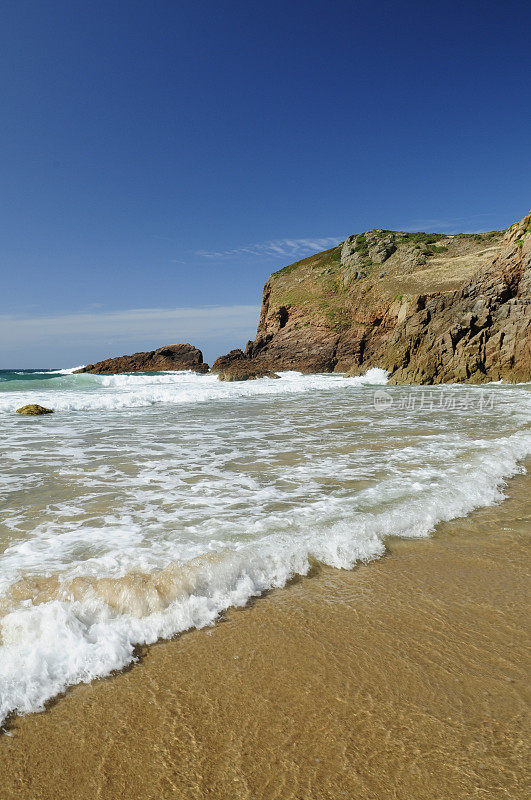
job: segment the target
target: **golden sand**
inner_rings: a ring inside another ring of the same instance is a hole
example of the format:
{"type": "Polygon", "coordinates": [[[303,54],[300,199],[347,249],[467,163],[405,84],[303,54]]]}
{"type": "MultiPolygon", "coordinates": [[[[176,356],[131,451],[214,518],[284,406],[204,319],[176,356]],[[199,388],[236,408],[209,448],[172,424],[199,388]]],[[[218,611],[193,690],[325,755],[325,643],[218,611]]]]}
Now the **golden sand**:
{"type": "Polygon", "coordinates": [[[324,798],[358,800],[524,800],[525,792],[526,726],[527,579],[529,520],[524,517],[531,481],[523,476],[512,481],[509,501],[440,527],[433,539],[417,541],[391,540],[388,557],[349,572],[327,568],[230,613],[212,629],[194,631],[148,649],[134,668],[108,679],[73,688],[42,713],[11,720],[8,736],[0,736],[0,797],[62,800],[196,798],[271,800],[324,798]]]}

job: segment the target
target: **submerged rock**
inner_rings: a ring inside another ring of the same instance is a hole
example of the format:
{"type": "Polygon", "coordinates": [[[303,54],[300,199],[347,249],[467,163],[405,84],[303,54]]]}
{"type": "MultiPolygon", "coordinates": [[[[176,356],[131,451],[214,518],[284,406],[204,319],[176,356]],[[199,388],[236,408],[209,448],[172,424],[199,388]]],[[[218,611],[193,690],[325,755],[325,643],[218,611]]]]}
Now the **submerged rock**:
{"type": "Polygon", "coordinates": [[[16,410],[16,413],[23,415],[35,416],[36,415],[44,415],[54,413],[53,409],[49,409],[37,404],[28,404],[16,410]]]}

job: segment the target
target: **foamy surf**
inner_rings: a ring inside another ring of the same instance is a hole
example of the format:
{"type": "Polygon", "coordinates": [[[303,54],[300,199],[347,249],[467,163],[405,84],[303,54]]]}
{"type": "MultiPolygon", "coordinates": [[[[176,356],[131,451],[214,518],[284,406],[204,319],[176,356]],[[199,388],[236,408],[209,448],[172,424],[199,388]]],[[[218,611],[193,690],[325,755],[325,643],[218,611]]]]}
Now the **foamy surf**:
{"type": "Polygon", "coordinates": [[[280,373],[280,380],[264,379],[239,383],[219,382],[216,375],[198,375],[187,372],[149,374],[145,373],[111,375],[73,374],[73,370],[61,370],[53,372],[32,373],[31,385],[26,381],[10,381],[5,392],[0,392],[0,413],[11,413],[28,402],[28,392],[38,392],[43,402],[57,411],[108,411],[141,408],[159,404],[170,404],[175,405],[241,398],[290,395],[313,390],[332,390],[336,387],[383,385],[387,382],[387,372],[378,368],[373,368],[364,375],[354,378],[346,378],[342,375],[309,375],[303,376],[296,372],[280,373]],[[42,377],[42,383],[36,385],[38,377],[42,377]]]}
{"type": "Polygon", "coordinates": [[[226,385],[209,376],[182,374],[111,376],[59,375],[50,381],[76,381],[75,387],[49,388],[68,410],[88,400],[78,379],[90,380],[93,405],[82,407],[83,414],[55,414],[43,425],[25,424],[5,413],[0,419],[2,468],[0,484],[4,512],[1,526],[0,617],[0,717],[43,709],[46,702],[74,683],[86,682],[127,666],[134,658],[135,646],[215,623],[220,613],[308,571],[314,562],[347,569],[383,555],[387,536],[425,537],[440,523],[502,500],[505,480],[523,468],[518,465],[531,451],[528,387],[385,387],[386,373],[373,369],[359,379],[284,373],[280,379],[226,385]],[[440,403],[441,392],[457,403],[440,403]],[[375,401],[385,393],[385,406],[375,401]]]}

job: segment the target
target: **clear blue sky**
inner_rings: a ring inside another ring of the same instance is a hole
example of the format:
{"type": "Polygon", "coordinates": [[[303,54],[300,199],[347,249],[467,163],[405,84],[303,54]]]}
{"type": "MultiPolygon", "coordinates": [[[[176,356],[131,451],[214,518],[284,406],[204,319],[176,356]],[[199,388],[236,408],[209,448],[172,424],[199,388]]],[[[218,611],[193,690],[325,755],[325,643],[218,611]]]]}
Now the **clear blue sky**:
{"type": "Polygon", "coordinates": [[[263,283],[271,271],[355,232],[374,227],[452,231],[503,228],[529,211],[531,179],[530,51],[531,9],[529,2],[343,2],[339,0],[298,2],[115,0],[14,0],[3,5],[0,38],[1,107],[0,150],[2,161],[0,367],[67,365],[183,339],[200,345],[209,359],[253,335],[263,283]]]}

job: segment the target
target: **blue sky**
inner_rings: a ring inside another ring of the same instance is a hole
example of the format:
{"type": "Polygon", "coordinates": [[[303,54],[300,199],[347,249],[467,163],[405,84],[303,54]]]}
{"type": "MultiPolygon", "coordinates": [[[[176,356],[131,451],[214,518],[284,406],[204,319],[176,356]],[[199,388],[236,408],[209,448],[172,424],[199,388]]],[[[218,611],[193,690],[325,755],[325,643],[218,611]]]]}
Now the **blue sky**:
{"type": "Polygon", "coordinates": [[[448,231],[504,228],[529,210],[531,119],[530,102],[529,2],[311,2],[138,1],[19,0],[3,5],[0,44],[2,115],[0,157],[2,161],[0,367],[64,366],[186,339],[202,347],[208,360],[254,336],[262,287],[271,271],[356,232],[374,227],[448,231]]]}

